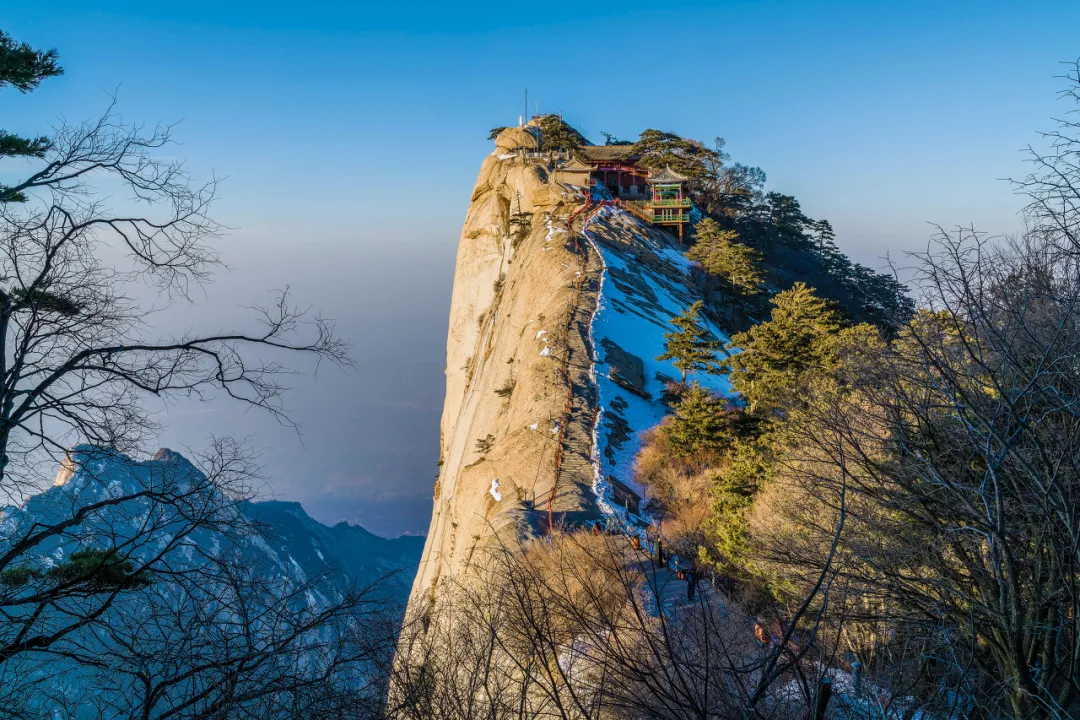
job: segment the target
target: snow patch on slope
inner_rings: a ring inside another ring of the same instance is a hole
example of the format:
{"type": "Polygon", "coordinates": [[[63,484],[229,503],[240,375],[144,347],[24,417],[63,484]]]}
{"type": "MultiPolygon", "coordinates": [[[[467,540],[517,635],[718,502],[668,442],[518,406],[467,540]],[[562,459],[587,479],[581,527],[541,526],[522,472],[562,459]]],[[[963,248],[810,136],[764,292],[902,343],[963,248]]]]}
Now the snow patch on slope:
{"type": "MultiPolygon", "coordinates": [[[[597,307],[592,319],[591,332],[599,410],[593,432],[593,462],[596,469],[594,487],[601,510],[630,524],[636,519],[646,523],[651,522],[644,510],[644,490],[634,482],[634,461],[641,448],[641,433],[659,423],[668,412],[661,399],[667,382],[681,375],[671,362],[655,359],[664,352],[664,334],[673,330],[670,320],[696,300],[688,288],[690,261],[677,249],[660,245],[651,239],[645,229],[623,211],[605,204],[585,221],[583,233],[601,259],[603,266],[597,307]],[[606,348],[613,345],[642,361],[644,392],[638,395],[613,381],[610,353],[606,348]],[[639,257],[598,240],[589,228],[595,223],[609,221],[638,229],[633,238],[637,251],[652,254],[657,264],[641,262],[639,257]],[[622,483],[643,499],[637,513],[617,501],[616,483],[622,483]]],[[[719,394],[733,396],[727,377],[699,373],[690,378],[719,394]]],[[[703,319],[704,324],[719,341],[726,344],[730,338],[711,322],[703,319]]]]}

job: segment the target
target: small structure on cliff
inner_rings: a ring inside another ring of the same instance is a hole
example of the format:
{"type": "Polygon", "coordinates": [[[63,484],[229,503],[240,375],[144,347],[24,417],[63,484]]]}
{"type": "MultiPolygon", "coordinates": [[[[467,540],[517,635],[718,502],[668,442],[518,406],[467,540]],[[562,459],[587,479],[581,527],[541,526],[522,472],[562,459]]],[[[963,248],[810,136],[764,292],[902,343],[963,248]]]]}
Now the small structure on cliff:
{"type": "Polygon", "coordinates": [[[650,168],[640,164],[641,157],[635,154],[633,144],[603,146],[584,146],[570,161],[559,168],[556,177],[558,182],[585,187],[602,186],[613,197],[619,200],[627,210],[639,218],[653,225],[666,226],[676,229],[681,242],[684,234],[684,226],[690,222],[690,209],[692,204],[686,193],[685,185],[690,179],[667,167],[660,169],[650,168]]]}
{"type": "Polygon", "coordinates": [[[669,226],[677,226],[680,243],[683,238],[684,226],[690,222],[690,209],[692,204],[685,191],[685,183],[690,179],[674,171],[669,166],[660,171],[652,173],[647,180],[650,192],[646,200],[629,200],[625,202],[626,209],[640,218],[654,225],[669,226]]]}
{"type": "Polygon", "coordinates": [[[647,179],[650,173],[650,169],[639,164],[641,158],[635,154],[633,145],[621,144],[605,146],[585,146],[580,151],[586,164],[590,165],[590,176],[593,181],[606,187],[613,197],[625,199],[642,199],[647,191],[647,179]]]}

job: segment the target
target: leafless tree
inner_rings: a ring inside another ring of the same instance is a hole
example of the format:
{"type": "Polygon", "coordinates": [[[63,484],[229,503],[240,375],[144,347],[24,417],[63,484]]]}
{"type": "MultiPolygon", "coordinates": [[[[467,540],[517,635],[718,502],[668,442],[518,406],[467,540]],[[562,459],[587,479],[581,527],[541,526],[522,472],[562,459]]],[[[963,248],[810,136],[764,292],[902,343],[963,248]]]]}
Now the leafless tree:
{"type": "Polygon", "coordinates": [[[145,321],[151,308],[135,299],[153,288],[164,293],[161,299],[185,301],[192,285],[205,281],[219,262],[210,245],[221,229],[208,215],[218,183],[194,184],[180,164],[157,157],[171,145],[170,128],[144,129],[120,123],[112,106],[97,122],[57,128],[42,165],[12,188],[28,201],[0,203],[0,334],[4,346],[0,400],[0,481],[13,490],[35,487],[39,451],[47,452],[50,464],[76,441],[125,450],[137,448],[156,427],[144,404],[147,396],[202,398],[213,389],[281,416],[282,363],[259,360],[254,350],[299,351],[347,365],[347,345],[335,337],[329,322],[294,309],[283,293],[271,307],[256,308],[256,331],[164,337],[145,321]],[[107,205],[108,197],[124,207],[116,212],[107,205]]]}
{"type": "Polygon", "coordinates": [[[75,658],[82,682],[98,692],[75,699],[58,697],[58,706],[72,706],[71,716],[111,718],[292,718],[378,718],[385,691],[381,671],[393,646],[393,635],[384,621],[392,608],[377,595],[375,585],[337,594],[323,578],[289,579],[236,550],[198,558],[197,571],[183,571],[118,604],[95,634],[82,634],[64,646],[63,658],[75,658]]]}
{"type": "MultiPolygon", "coordinates": [[[[293,306],[286,290],[268,307],[252,307],[252,325],[247,330],[167,335],[150,321],[166,307],[185,304],[221,265],[212,245],[223,229],[210,215],[218,180],[196,181],[173,159],[172,127],[145,127],[124,123],[112,103],[99,119],[84,123],[62,123],[21,156],[22,179],[3,184],[0,203],[0,497],[11,503],[0,520],[0,717],[39,717],[43,698],[52,694],[55,708],[75,705],[104,717],[292,717],[283,702],[331,717],[360,717],[361,699],[381,696],[359,668],[375,661],[390,637],[371,591],[329,590],[323,578],[293,578],[276,585],[279,574],[238,567],[236,554],[258,529],[246,518],[242,505],[253,496],[255,466],[246,447],[226,439],[218,440],[198,459],[199,471],[183,462],[138,463],[120,455],[146,456],[158,430],[159,409],[179,400],[233,399],[290,422],[281,403],[290,352],[349,367],[348,345],[335,336],[331,322],[293,306]],[[72,688],[87,687],[88,678],[107,691],[93,697],[71,697],[72,688]],[[351,716],[332,711],[328,697],[350,695],[351,716]],[[49,487],[61,465],[61,481],[78,470],[80,481],[49,487]]],[[[9,171],[20,157],[6,157],[9,171]]]]}
{"type": "MultiPolygon", "coordinates": [[[[1026,211],[1036,232],[1047,234],[1055,238],[1055,244],[1080,250],[1080,189],[1076,182],[1080,169],[1080,121],[1075,120],[1079,109],[1073,106],[1066,116],[1058,120],[1058,127],[1054,131],[1040,134],[1050,147],[1042,150],[1030,145],[1027,149],[1028,159],[1033,168],[1029,175],[1013,182],[1014,186],[1028,201],[1026,211]]],[[[1067,102],[1080,107],[1080,59],[1066,64],[1067,71],[1060,77],[1066,85],[1059,95],[1067,102]]]]}
{"type": "Polygon", "coordinates": [[[755,619],[719,591],[704,588],[688,601],[686,584],[623,536],[557,532],[521,547],[499,544],[483,552],[476,564],[481,575],[445,585],[434,608],[414,608],[403,630],[393,673],[388,718],[500,719],[505,718],[799,718],[806,713],[806,696],[782,689],[795,675],[788,671],[767,680],[768,690],[756,707],[750,702],[773,655],[789,656],[793,649],[758,643],[754,633],[755,619]]]}
{"type": "MultiPolygon", "coordinates": [[[[1076,123],[1064,122],[1047,154],[1031,153],[1037,170],[1016,187],[1029,198],[1027,230],[1018,238],[990,239],[969,229],[941,231],[928,251],[916,257],[916,281],[923,309],[894,342],[850,356],[840,376],[804,388],[809,402],[786,418],[778,481],[758,506],[752,524],[759,560],[797,593],[830,567],[831,591],[815,605],[830,633],[877,673],[876,688],[891,688],[935,717],[1067,718],[1080,712],[1080,374],[1080,255],[1076,232],[1080,187],[1076,123]],[[842,511],[847,519],[841,543],[834,553],[832,518],[842,511]]],[[[1070,97],[1080,82],[1073,65],[1070,97]]]]}

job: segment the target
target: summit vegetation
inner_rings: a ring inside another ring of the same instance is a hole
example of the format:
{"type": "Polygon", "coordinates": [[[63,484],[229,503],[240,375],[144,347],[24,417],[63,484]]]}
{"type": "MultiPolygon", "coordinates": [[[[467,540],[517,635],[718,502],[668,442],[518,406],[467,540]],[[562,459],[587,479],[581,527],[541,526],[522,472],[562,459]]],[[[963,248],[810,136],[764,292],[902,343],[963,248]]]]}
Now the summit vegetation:
{"type": "Polygon", "coordinates": [[[834,299],[838,310],[851,323],[868,322],[892,333],[914,312],[914,302],[892,274],[878,272],[848,259],[835,245],[835,235],[828,220],[813,220],[804,214],[797,198],[774,191],[764,192],[766,174],[759,168],[731,162],[724,140],[717,137],[711,146],[672,133],[650,129],[643,132],[632,149],[646,167],[669,167],[690,178],[688,193],[705,218],[695,226],[696,242],[688,255],[700,265],[700,281],[723,328],[744,329],[769,314],[769,296],[800,282],[817,289],[820,295],[834,299]]]}

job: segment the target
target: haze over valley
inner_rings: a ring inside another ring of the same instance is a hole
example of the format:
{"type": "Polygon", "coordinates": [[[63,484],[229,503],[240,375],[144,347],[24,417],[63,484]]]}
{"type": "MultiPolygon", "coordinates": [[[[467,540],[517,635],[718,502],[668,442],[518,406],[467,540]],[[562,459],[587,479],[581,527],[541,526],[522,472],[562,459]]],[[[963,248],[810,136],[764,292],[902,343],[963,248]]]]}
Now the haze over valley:
{"type": "Polygon", "coordinates": [[[32,3],[0,12],[0,720],[526,720],[999,720],[1080,718],[1080,293],[1080,8],[1072,3],[628,2],[584,5],[188,3],[178,6],[74,1],[47,12],[32,3]]]}

